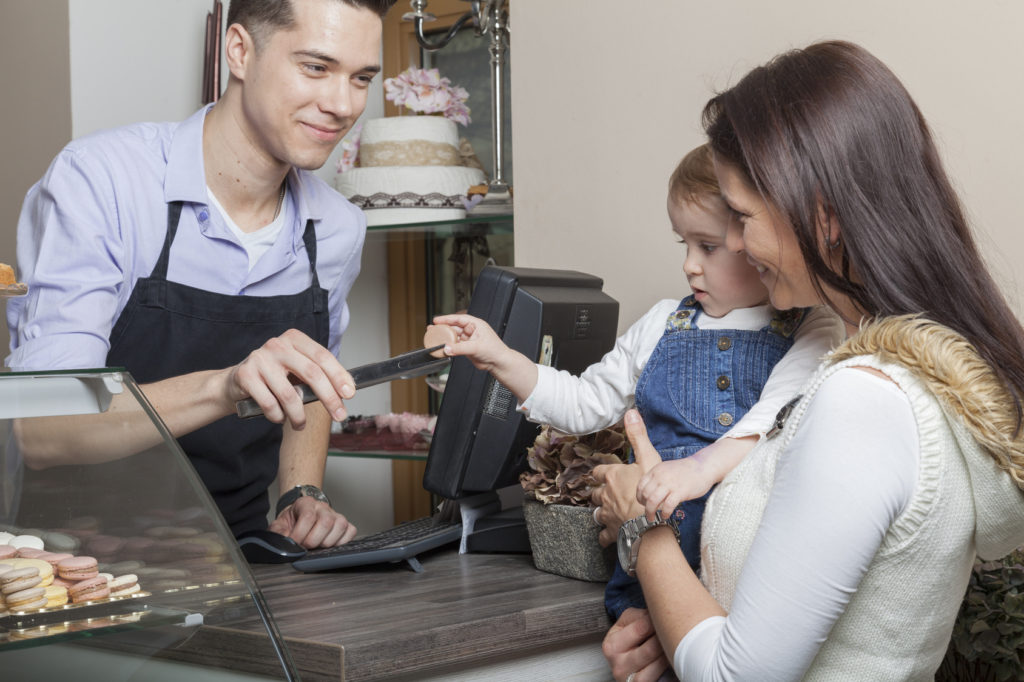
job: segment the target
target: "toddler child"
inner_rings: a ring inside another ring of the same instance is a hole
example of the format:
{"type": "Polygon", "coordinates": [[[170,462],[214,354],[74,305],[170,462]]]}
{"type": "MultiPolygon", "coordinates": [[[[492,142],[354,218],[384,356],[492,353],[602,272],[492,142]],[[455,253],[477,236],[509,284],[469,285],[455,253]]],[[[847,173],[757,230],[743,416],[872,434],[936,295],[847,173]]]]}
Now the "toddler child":
{"type": "MultiPolygon", "coordinates": [[[[843,338],[843,328],[837,317],[825,308],[777,311],[769,307],[767,290],[744,253],[729,252],[724,243],[732,217],[719,192],[709,148],[705,144],[685,155],[669,181],[668,213],[672,228],[686,248],[683,270],[692,293],[681,300],[662,300],[618,338],[613,349],[578,377],[534,362],[506,346],[485,321],[463,314],[438,316],[433,322],[454,327],[459,339],[445,348],[447,355],[468,357],[477,368],[487,370],[516,396],[526,417],[571,434],[586,434],[614,424],[635,404],[646,424],[651,440],[665,461],[642,479],[648,501],[656,498],[668,509],[676,508],[682,550],[693,569],[698,570],[700,524],[709,490],[732,469],[772,425],[777,411],[795,395],[826,352],[843,338]]],[[[606,590],[606,608],[616,620],[627,607],[645,607],[640,585],[618,566],[606,590]]]]}

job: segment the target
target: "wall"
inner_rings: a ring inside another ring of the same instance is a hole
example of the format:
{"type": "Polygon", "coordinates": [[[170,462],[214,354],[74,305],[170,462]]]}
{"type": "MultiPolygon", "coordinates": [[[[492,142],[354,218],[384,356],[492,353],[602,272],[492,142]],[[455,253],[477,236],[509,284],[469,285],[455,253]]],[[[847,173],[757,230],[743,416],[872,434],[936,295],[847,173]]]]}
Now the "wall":
{"type": "Polygon", "coordinates": [[[620,329],[639,317],[659,297],[677,297],[686,292],[681,249],[673,244],[664,208],[667,177],[680,157],[703,140],[698,117],[707,98],[778,52],[825,38],[842,38],[861,43],[888,64],[907,86],[932,126],[948,168],[975,225],[983,250],[1020,316],[1018,263],[1024,256],[1024,235],[1018,203],[1024,147],[1020,113],[1024,108],[1020,38],[1024,25],[1024,3],[1013,0],[982,0],[968,5],[950,0],[911,0],[899,3],[879,0],[845,3],[800,0],[695,2],[678,0],[647,0],[641,5],[609,0],[516,0],[511,3],[512,50],[516,53],[512,85],[517,265],[568,267],[595,273],[606,280],[606,290],[622,302],[620,329]]]}
{"type": "MultiPolygon", "coordinates": [[[[53,157],[70,138],[71,124],[69,82],[68,13],[67,0],[50,0],[46,2],[14,2],[5,4],[0,29],[0,90],[3,95],[3,105],[0,109],[0,208],[0,262],[15,265],[15,228],[25,193],[45,170],[53,157]],[[20,68],[31,63],[31,69],[20,68]]],[[[6,350],[8,337],[6,315],[0,313],[0,343],[6,350]]]]}

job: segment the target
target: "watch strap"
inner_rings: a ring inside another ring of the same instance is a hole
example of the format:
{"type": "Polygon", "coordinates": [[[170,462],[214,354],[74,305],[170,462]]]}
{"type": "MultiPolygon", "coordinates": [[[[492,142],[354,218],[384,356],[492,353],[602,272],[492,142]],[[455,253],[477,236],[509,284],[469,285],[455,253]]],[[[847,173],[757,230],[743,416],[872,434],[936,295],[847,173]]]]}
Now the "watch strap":
{"type": "Polygon", "coordinates": [[[324,502],[330,505],[330,501],[322,490],[316,486],[310,485],[297,485],[280,496],[275,509],[275,516],[279,516],[283,510],[297,501],[300,497],[309,496],[324,502]]]}

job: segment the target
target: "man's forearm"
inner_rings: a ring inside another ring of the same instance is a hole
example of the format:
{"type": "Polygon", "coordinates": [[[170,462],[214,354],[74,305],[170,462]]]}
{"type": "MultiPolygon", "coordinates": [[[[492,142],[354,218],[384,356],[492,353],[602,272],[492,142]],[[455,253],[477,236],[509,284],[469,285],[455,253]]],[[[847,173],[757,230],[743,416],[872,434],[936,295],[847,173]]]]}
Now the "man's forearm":
{"type": "MultiPolygon", "coordinates": [[[[21,419],[16,422],[14,428],[20,452],[29,468],[40,469],[58,465],[100,463],[130,456],[160,443],[163,437],[132,395],[126,391],[114,396],[108,409],[103,414],[21,419]]],[[[211,370],[184,375],[140,386],[144,395],[173,435],[180,437],[232,413],[233,408],[224,391],[224,370],[211,370]]]]}
{"type": "Polygon", "coordinates": [[[296,486],[309,484],[322,487],[330,432],[331,418],[320,402],[312,402],[305,406],[307,421],[304,429],[297,431],[285,423],[280,453],[278,480],[280,492],[285,492],[296,486]]]}

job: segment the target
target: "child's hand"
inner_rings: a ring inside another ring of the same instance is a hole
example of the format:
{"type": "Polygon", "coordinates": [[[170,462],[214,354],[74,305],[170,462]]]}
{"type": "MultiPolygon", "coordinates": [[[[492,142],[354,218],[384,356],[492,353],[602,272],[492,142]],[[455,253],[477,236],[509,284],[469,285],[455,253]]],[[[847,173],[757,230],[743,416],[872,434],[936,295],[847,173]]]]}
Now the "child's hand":
{"type": "Polygon", "coordinates": [[[637,500],[644,506],[649,519],[658,509],[666,519],[681,502],[702,496],[717,482],[709,476],[708,468],[695,455],[684,459],[663,461],[642,477],[637,488],[637,500]]]}
{"type": "Polygon", "coordinates": [[[665,461],[657,465],[641,478],[637,488],[637,500],[645,506],[648,517],[652,517],[655,511],[660,509],[663,516],[670,515],[681,502],[701,497],[728,474],[757,443],[757,436],[739,438],[722,438],[687,458],[665,461]]]}
{"type": "Polygon", "coordinates": [[[477,369],[491,371],[501,367],[509,362],[509,354],[513,353],[484,320],[465,314],[451,314],[434,317],[433,323],[437,325],[446,325],[452,328],[457,336],[457,342],[445,345],[444,352],[446,356],[466,356],[477,369]]]}

